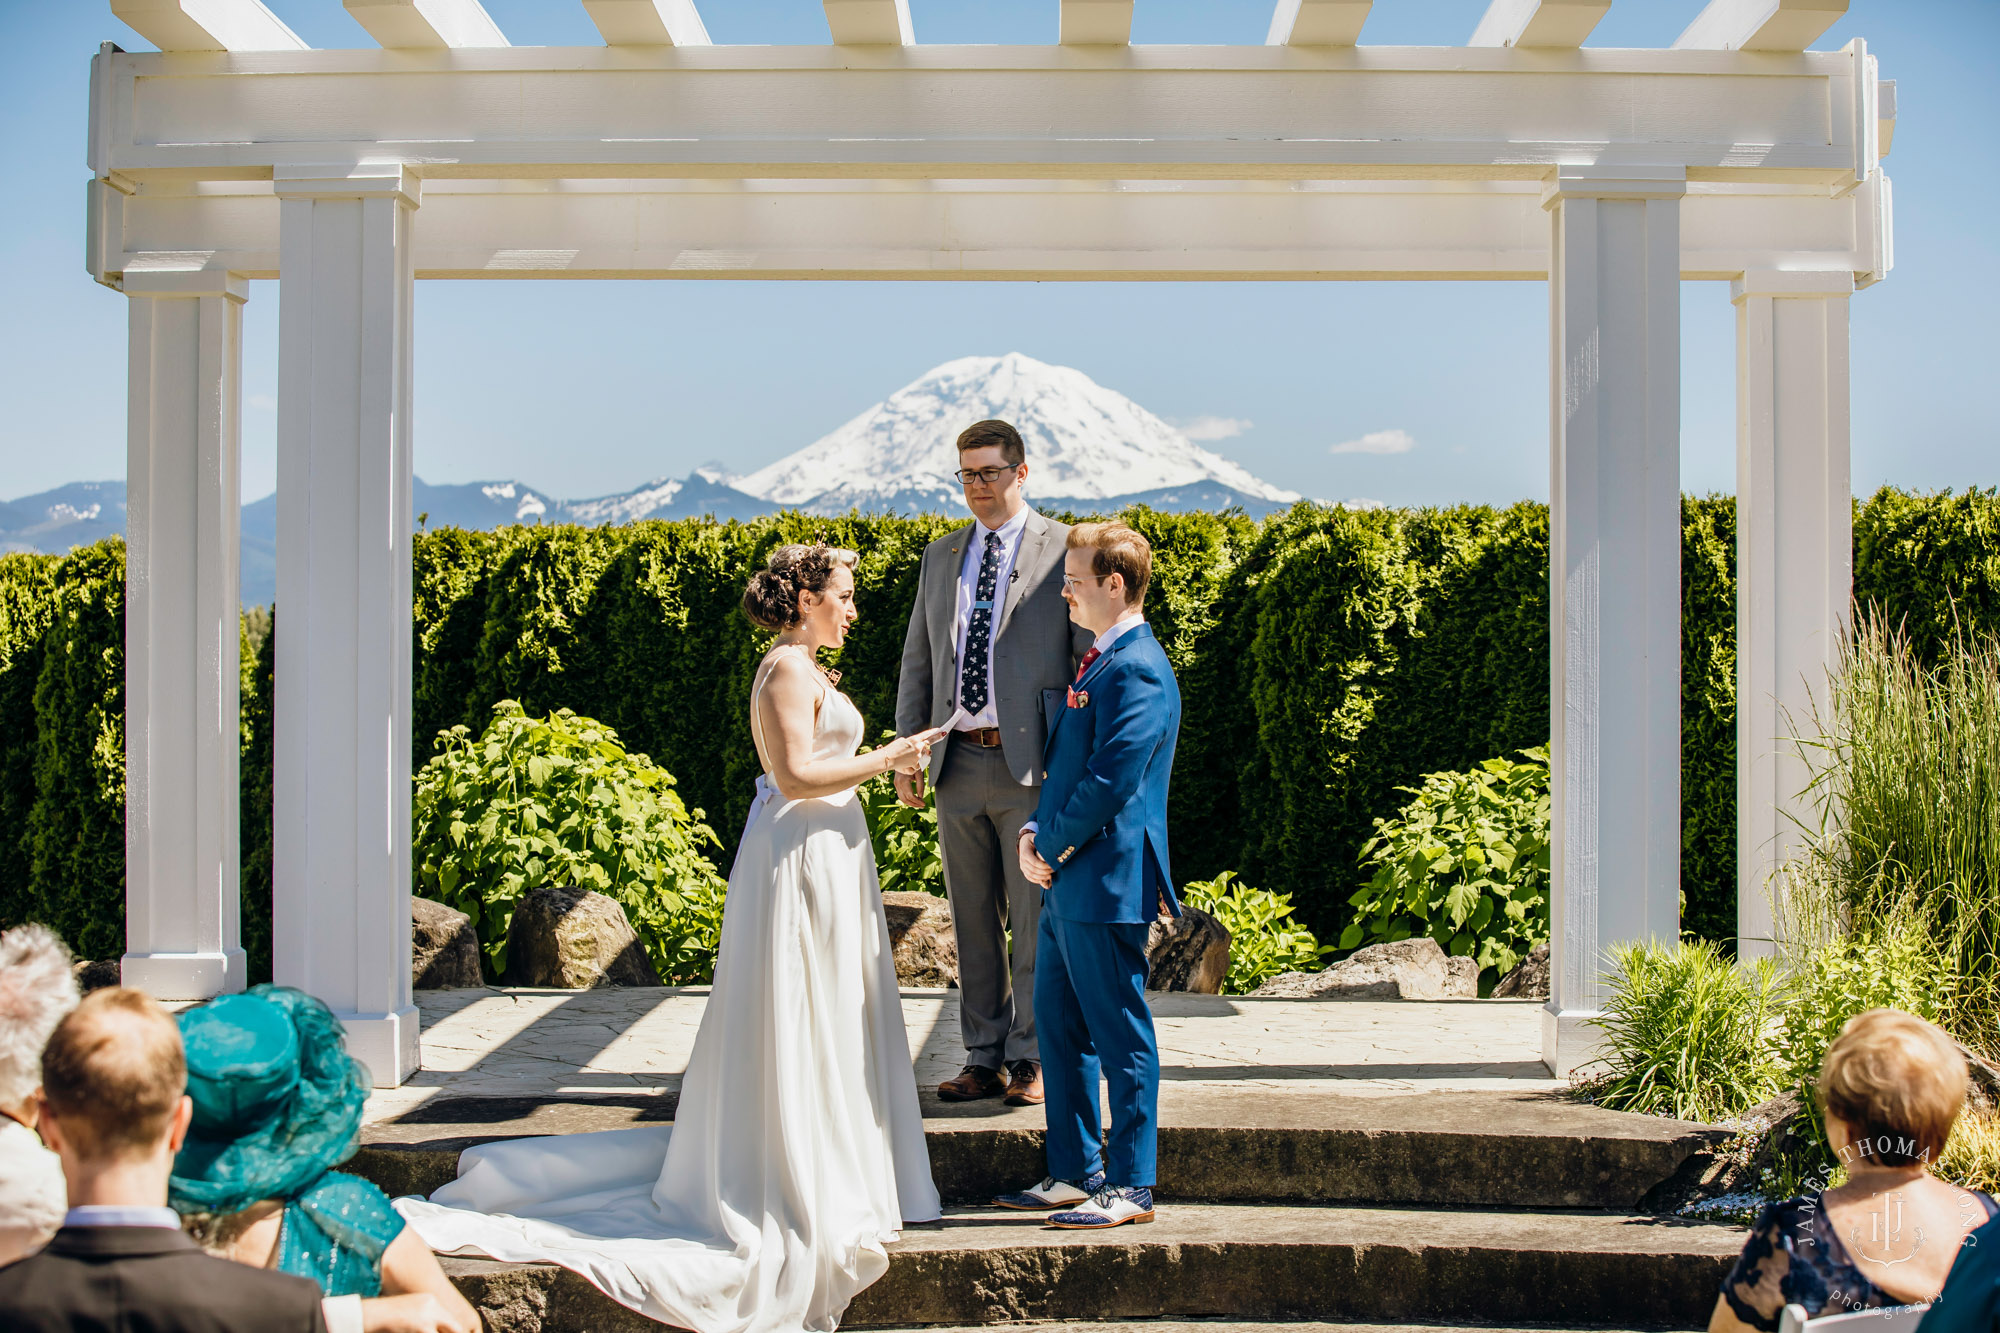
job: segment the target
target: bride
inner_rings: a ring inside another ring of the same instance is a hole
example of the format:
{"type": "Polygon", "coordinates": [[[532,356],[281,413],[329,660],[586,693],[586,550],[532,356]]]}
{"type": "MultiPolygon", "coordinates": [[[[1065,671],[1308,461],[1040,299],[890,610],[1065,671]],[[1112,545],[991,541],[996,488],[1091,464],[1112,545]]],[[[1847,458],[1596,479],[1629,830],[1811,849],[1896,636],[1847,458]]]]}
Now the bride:
{"type": "Polygon", "coordinates": [[[513,1141],[475,1147],[461,1156],[459,1178],[426,1199],[398,1199],[397,1208],[436,1251],[555,1263],[579,1273],[617,1301],[654,1319],[707,1333],[834,1328],[852,1296],[887,1271],[887,1249],[905,1223],[938,1219],[941,1205],[931,1175],[878,880],[856,784],[894,770],[920,770],[941,731],[920,732],[861,755],[862,716],[815,665],[816,649],[841,645],[854,619],[854,553],[824,546],[781,546],[746,588],[742,607],[756,624],[779,632],[751,687],[751,727],[763,772],[729,880],[717,966],[672,1126],[513,1141]]]}

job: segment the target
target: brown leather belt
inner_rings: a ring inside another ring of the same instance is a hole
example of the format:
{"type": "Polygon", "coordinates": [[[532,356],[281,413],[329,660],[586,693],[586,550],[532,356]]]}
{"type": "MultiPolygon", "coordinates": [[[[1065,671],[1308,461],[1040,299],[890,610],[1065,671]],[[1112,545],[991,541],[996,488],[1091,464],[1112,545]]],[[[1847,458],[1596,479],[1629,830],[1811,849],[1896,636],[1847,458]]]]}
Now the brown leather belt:
{"type": "Polygon", "coordinates": [[[952,734],[957,738],[984,748],[996,748],[1002,745],[1000,728],[963,729],[952,734]]]}

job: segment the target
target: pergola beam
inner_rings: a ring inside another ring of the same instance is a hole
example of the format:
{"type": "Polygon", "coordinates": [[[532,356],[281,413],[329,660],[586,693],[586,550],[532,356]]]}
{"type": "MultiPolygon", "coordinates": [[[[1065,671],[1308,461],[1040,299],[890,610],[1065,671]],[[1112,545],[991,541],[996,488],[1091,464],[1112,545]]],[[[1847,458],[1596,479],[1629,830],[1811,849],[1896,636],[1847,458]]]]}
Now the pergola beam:
{"type": "Polygon", "coordinates": [[[1372,0],[1277,0],[1266,39],[1266,45],[1350,47],[1356,44],[1372,6],[1372,0]]]}
{"type": "Polygon", "coordinates": [[[694,0],[582,0],[585,9],[607,45],[652,46],[707,46],[710,41],[694,0]]]}
{"type": "Polygon", "coordinates": [[[1060,0],[1059,41],[1063,46],[1122,46],[1130,44],[1133,14],[1133,0],[1060,0]]]}
{"type": "MultiPolygon", "coordinates": [[[[841,278],[1046,280],[1258,278],[1272,280],[1543,280],[1550,253],[1538,182],[1232,182],[844,181],[432,180],[412,250],[417,275],[426,278],[841,278]]],[[[1822,187],[1692,185],[1681,207],[1681,277],[1722,281],[1753,266],[1840,273],[1866,283],[1884,272],[1882,192],[1865,187],[1837,197],[1822,187]]],[[[115,199],[101,278],[195,266],[263,277],[277,276],[277,202],[265,182],[191,186],[158,183],[115,199]]]]}
{"type": "Polygon", "coordinates": [[[385,49],[505,48],[510,44],[478,0],[341,0],[346,10],[385,49]]]}
{"type": "Polygon", "coordinates": [[[1468,44],[1475,47],[1579,48],[1609,10],[1611,0],[1492,0],[1468,44]]]}
{"type": "Polygon", "coordinates": [[[911,46],[915,40],[907,0],[824,0],[824,11],[833,43],[839,45],[911,46]]]}
{"type": "Polygon", "coordinates": [[[307,50],[308,45],[259,0],[112,0],[111,7],[114,15],[164,52],[193,52],[307,50]]]}
{"type": "Polygon", "coordinates": [[[1788,53],[1803,52],[1847,12],[1849,0],[1712,0],[1673,44],[1676,50],[1701,49],[1788,53]]]}
{"type": "Polygon", "coordinates": [[[1128,47],[1112,62],[1098,52],[1057,47],[904,47],[857,63],[852,47],[688,47],[670,66],[634,68],[628,54],[599,47],[387,52],[347,50],[235,56],[113,54],[105,59],[98,174],[261,177],[277,167],[399,159],[420,164],[426,178],[634,176],[1032,178],[1438,178],[1538,180],[1562,164],[1643,161],[1687,168],[1691,179],[1792,180],[1848,189],[1873,169],[1872,75],[1861,52],[1811,52],[1782,65],[1732,52],[1583,51],[1558,75],[1537,54],[1501,49],[1378,48],[1317,54],[1269,47],[1128,47]],[[1647,126],[1670,106],[1675,133],[1656,142],[1647,126]],[[1145,108],[1144,134],[1134,133],[1134,108],[1145,108]]]}

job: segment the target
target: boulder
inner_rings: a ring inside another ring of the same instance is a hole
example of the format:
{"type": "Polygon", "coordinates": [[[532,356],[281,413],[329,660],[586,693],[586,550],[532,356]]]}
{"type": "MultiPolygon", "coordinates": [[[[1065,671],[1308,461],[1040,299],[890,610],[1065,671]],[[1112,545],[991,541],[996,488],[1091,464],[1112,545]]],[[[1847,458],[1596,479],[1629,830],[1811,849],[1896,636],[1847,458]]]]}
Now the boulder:
{"type": "Polygon", "coordinates": [[[1524,959],[1498,981],[1491,994],[1492,998],[1548,998],[1550,991],[1549,962],[1549,946],[1547,940],[1535,945],[1524,959]]]}
{"type": "Polygon", "coordinates": [[[882,895],[898,982],[905,987],[956,987],[958,983],[958,957],[950,907],[945,898],[924,892],[889,892],[882,895]]]}
{"type": "Polygon", "coordinates": [[[121,963],[119,959],[101,960],[77,960],[72,965],[72,972],[80,991],[86,994],[97,989],[121,985],[121,963]]]}
{"type": "Polygon", "coordinates": [[[1154,920],[1150,925],[1146,952],[1149,966],[1148,990],[1220,994],[1229,969],[1231,934],[1213,914],[1185,905],[1179,918],[1154,920]]]}
{"type": "Polygon", "coordinates": [[[412,984],[416,990],[483,986],[479,942],[470,917],[436,900],[412,897],[412,984]]]}
{"type": "Polygon", "coordinates": [[[1448,988],[1451,998],[1478,998],[1478,982],[1480,969],[1476,960],[1470,956],[1448,956],[1448,988]]]}
{"type": "Polygon", "coordinates": [[[662,984],[619,903],[608,896],[576,887],[548,887],[531,890],[516,906],[509,932],[507,984],[519,986],[586,989],[608,986],[656,986],[662,984]]]}
{"type": "Polygon", "coordinates": [[[1367,946],[1319,973],[1284,973],[1272,978],[1251,994],[1258,997],[1436,1000],[1453,997],[1450,962],[1442,948],[1427,936],[1367,946]]]}

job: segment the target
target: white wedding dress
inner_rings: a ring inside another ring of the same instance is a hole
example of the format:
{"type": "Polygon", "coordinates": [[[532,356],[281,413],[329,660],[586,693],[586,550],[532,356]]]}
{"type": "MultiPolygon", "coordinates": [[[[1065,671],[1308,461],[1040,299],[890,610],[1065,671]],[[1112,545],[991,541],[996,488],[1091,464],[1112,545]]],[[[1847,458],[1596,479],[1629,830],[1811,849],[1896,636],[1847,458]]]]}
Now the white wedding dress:
{"type": "MultiPolygon", "coordinates": [[[[430,1197],[395,1201],[422,1239],[438,1252],[561,1265],[582,1275],[618,1302],[657,1320],[707,1333],[834,1328],[853,1295],[881,1276],[903,1224],[940,1217],[865,815],[853,790],[820,799],[785,800],[765,775],[729,879],[717,969],[671,1126],[511,1141],[475,1147],[461,1155],[458,1178],[430,1197]]],[[[862,717],[847,696],[825,687],[813,732],[815,759],[853,755],[862,737],[862,717]]],[[[755,696],[769,674],[768,660],[753,687],[752,726],[757,730],[755,696]]]]}

